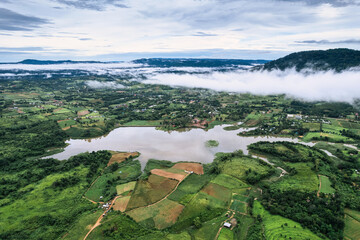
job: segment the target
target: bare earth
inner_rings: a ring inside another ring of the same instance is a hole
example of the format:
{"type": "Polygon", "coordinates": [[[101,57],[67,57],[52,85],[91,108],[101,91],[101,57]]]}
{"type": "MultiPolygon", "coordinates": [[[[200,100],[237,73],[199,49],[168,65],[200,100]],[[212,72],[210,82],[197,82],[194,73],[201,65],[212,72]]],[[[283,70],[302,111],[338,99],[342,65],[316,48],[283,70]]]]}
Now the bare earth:
{"type": "Polygon", "coordinates": [[[189,171],[193,171],[195,173],[200,175],[204,174],[203,167],[201,164],[197,163],[176,163],[172,168],[180,169],[189,171]]]}
{"type": "Polygon", "coordinates": [[[156,175],[172,179],[178,180],[180,183],[187,175],[175,173],[172,173],[162,169],[154,169],[150,171],[152,172],[151,173],[156,175]]]}

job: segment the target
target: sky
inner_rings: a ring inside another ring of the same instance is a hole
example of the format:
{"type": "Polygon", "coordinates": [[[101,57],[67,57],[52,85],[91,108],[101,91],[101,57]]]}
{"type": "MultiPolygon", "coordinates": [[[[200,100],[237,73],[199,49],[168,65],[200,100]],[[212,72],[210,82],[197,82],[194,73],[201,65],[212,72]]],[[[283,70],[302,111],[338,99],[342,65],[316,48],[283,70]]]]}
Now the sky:
{"type": "Polygon", "coordinates": [[[0,62],[13,62],[29,58],[58,60],[62,59],[81,60],[119,61],[148,57],[227,58],[254,59],[275,59],[297,51],[336,48],[345,48],[360,49],[360,0],[262,0],[151,0],[0,0],[0,62]]]}

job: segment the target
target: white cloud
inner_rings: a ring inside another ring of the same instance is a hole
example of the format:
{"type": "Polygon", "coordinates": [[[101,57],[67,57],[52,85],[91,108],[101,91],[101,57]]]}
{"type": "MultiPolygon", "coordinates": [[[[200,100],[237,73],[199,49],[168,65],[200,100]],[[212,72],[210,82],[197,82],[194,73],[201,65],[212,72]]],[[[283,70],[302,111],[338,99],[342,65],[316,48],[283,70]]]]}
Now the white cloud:
{"type": "Polygon", "coordinates": [[[103,82],[92,80],[90,81],[86,81],[85,84],[91,88],[97,88],[99,89],[104,88],[119,89],[124,88],[124,86],[116,82],[103,82]]]}
{"type": "Polygon", "coordinates": [[[174,86],[195,87],[206,88],[221,91],[258,94],[259,95],[278,94],[282,94],[308,101],[315,101],[319,100],[330,101],[343,101],[352,103],[354,99],[360,98],[360,71],[346,71],[338,74],[331,71],[305,75],[292,70],[284,72],[278,71],[266,72],[251,72],[247,71],[224,73],[215,72],[211,74],[202,75],[188,74],[183,75],[169,74],[161,74],[154,76],[144,82],[154,84],[161,84],[174,86]]]}
{"type": "MultiPolygon", "coordinates": [[[[160,0],[152,1],[140,0],[120,1],[130,8],[121,8],[108,4],[100,11],[77,8],[60,4],[56,1],[48,0],[18,0],[7,3],[3,6],[14,12],[48,19],[51,23],[34,30],[30,33],[14,32],[9,35],[3,35],[0,40],[0,45],[4,47],[43,47],[46,51],[34,53],[34,59],[38,56],[45,58],[58,58],[59,54],[53,49],[72,49],[77,51],[67,51],[67,58],[74,59],[84,59],[99,55],[135,52],[153,52],[158,53],[212,49],[259,50],[292,52],[301,50],[314,49],[314,46],[305,44],[297,45],[291,43],[313,39],[325,39],[329,41],[335,41],[339,39],[355,39],[360,38],[360,28],[357,23],[360,22],[360,6],[347,4],[342,1],[320,1],[306,0],[302,1],[288,0],[280,1],[240,0],[236,1],[228,0],[208,0],[202,1],[186,0],[182,1],[174,0],[160,0]],[[206,33],[206,37],[195,36],[197,32],[206,33]],[[231,31],[235,29],[242,29],[242,31],[231,31]]],[[[325,44],[319,47],[323,49],[329,47],[325,44]]],[[[354,44],[346,47],[360,48],[354,44]]],[[[111,3],[116,1],[100,0],[111,3]]],[[[92,7],[97,1],[91,1],[92,7]]]]}

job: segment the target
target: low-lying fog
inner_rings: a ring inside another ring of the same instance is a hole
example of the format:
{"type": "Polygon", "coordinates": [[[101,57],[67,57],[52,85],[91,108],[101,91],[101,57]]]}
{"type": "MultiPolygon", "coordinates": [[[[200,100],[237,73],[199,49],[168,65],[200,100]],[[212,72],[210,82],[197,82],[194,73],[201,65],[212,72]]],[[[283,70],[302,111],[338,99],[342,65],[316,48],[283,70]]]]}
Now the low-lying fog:
{"type": "Polygon", "coordinates": [[[171,85],[172,86],[196,87],[205,88],[221,91],[226,91],[244,93],[248,93],[264,95],[273,94],[286,94],[289,96],[309,101],[321,100],[330,101],[342,101],[352,103],[355,99],[360,98],[360,71],[347,71],[340,73],[336,73],[332,71],[320,72],[309,74],[300,73],[293,70],[289,70],[284,72],[280,71],[273,71],[269,72],[265,71],[252,72],[248,71],[226,72],[224,73],[218,72],[214,72],[210,74],[185,74],[181,75],[175,74],[158,74],[144,81],[146,83],[171,85]]]}
{"type": "MultiPolygon", "coordinates": [[[[51,77],[51,71],[57,72],[62,71],[69,76],[76,73],[65,71],[76,70],[84,71],[89,74],[118,76],[119,77],[125,76],[129,79],[137,81],[142,81],[149,84],[161,84],[175,86],[206,88],[219,91],[224,91],[265,95],[272,94],[287,94],[288,96],[310,101],[324,100],[327,101],[340,101],[353,103],[354,99],[360,99],[360,70],[350,70],[340,73],[336,73],[332,71],[309,73],[306,74],[297,72],[293,70],[281,71],[277,70],[269,72],[265,71],[251,71],[245,70],[250,66],[236,66],[237,70],[226,68],[194,67],[151,67],[140,64],[130,63],[89,63],[67,64],[37,65],[15,64],[0,64],[0,78],[18,77],[32,75],[43,75],[47,78],[51,77]]],[[[88,81],[87,85],[94,88],[120,88],[123,86],[114,82],[108,83],[101,83],[97,81],[88,81]]]]}

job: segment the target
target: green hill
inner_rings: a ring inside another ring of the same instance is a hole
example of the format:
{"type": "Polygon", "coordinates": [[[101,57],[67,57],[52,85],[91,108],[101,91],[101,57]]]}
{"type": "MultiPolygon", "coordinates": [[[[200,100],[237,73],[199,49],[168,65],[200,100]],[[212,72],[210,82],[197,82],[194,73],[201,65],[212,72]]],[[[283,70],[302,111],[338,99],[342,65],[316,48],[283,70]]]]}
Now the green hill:
{"type": "Polygon", "coordinates": [[[338,48],[340,49],[335,49],[310,51],[306,51],[294,53],[267,63],[260,69],[269,71],[278,69],[282,71],[288,69],[295,68],[297,72],[308,69],[316,71],[320,71],[333,70],[339,72],[354,67],[360,66],[360,51],[343,48],[338,48]]]}

